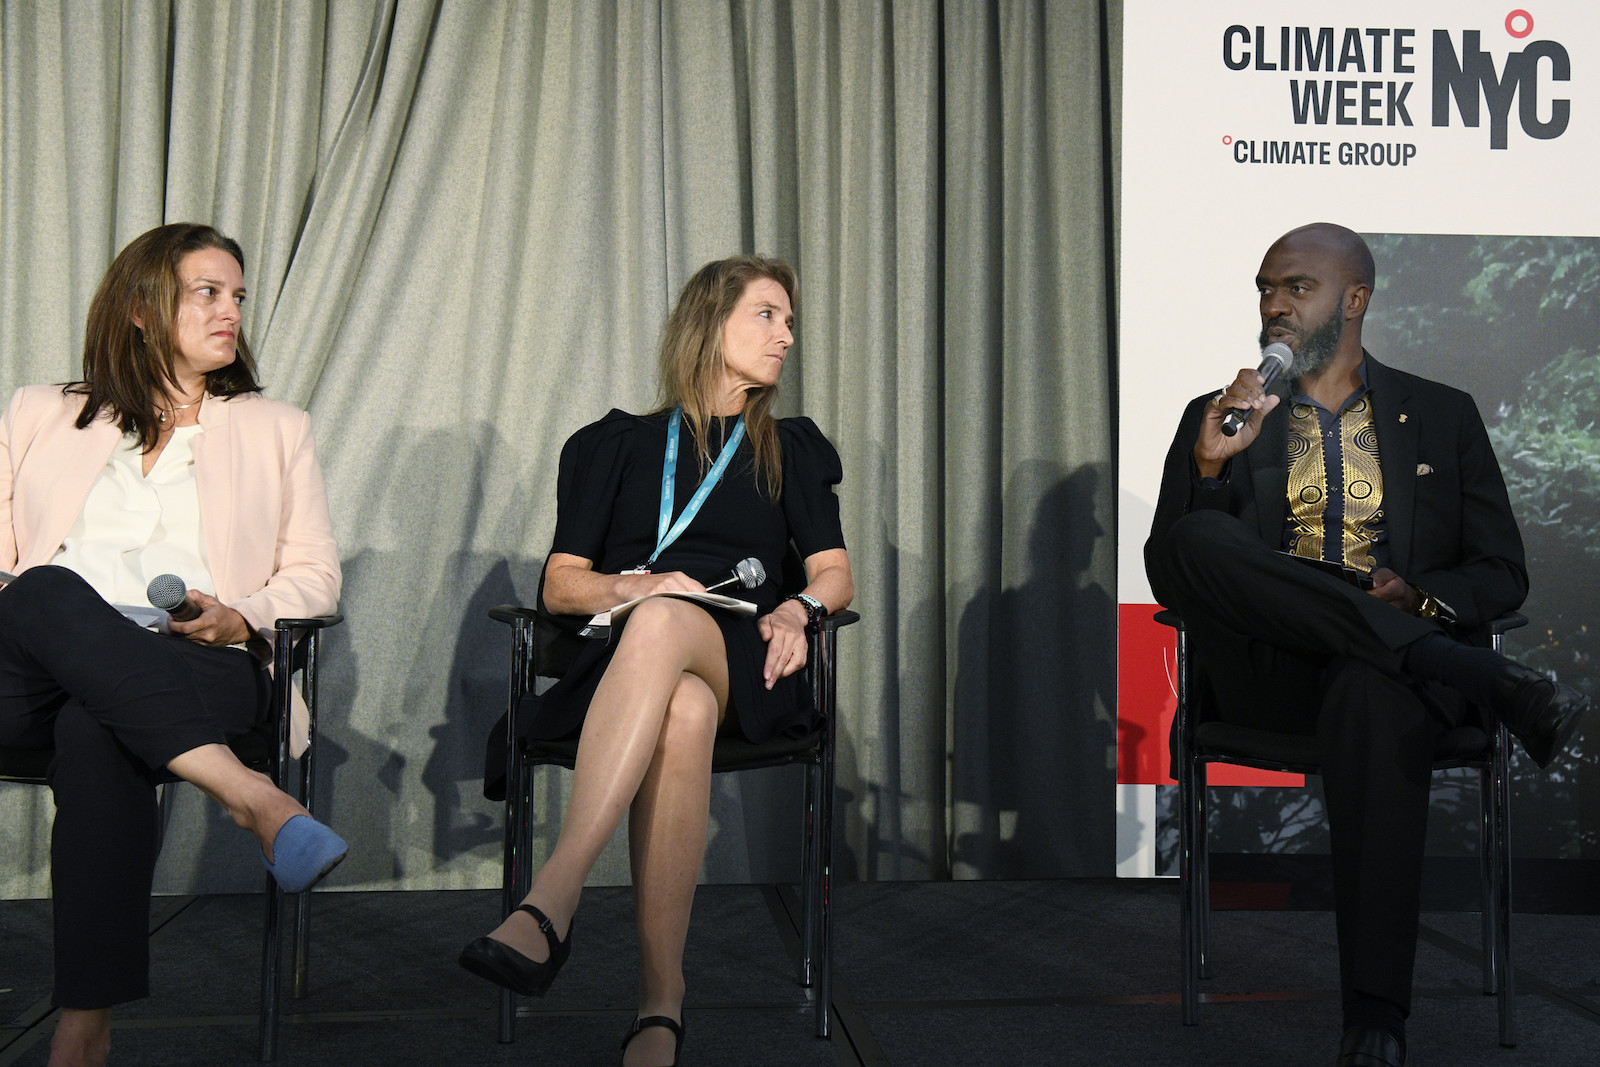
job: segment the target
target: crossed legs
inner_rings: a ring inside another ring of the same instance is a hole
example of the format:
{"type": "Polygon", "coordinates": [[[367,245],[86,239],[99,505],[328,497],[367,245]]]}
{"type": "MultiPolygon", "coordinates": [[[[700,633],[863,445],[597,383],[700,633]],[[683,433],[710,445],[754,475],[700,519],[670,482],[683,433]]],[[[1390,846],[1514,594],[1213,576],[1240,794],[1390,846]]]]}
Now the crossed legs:
{"type": "Polygon", "coordinates": [[[1164,576],[1206,673],[1220,718],[1245,726],[1317,736],[1330,831],[1346,1026],[1382,1025],[1400,1038],[1410,1005],[1432,754],[1438,734],[1464,714],[1458,698],[1402,674],[1400,646],[1431,632],[1431,625],[1401,614],[1315,571],[1270,552],[1237,520],[1217,512],[1196,512],[1175,523],[1164,547],[1164,576]]]}
{"type": "Polygon", "coordinates": [[[31,568],[0,592],[0,742],[56,750],[49,774],[56,801],[52,846],[56,973],[55,1003],[63,1010],[50,1061],[57,1066],[102,1063],[109,1045],[109,1007],[148,994],[148,904],[156,850],[156,811],[150,775],[163,766],[212,795],[270,851],[277,829],[304,809],[263,775],[245,768],[220,739],[248,728],[265,711],[268,682],[245,652],[207,648],[140,629],[111,608],[80,577],[59,567],[31,568]]]}
{"type": "MultiPolygon", "coordinates": [[[[50,774],[58,808],[52,831],[52,876],[55,913],[56,1000],[61,1012],[51,1046],[50,1067],[93,1067],[106,1061],[110,1046],[111,1005],[148,996],[148,939],[149,901],[156,856],[156,807],[149,779],[105,727],[88,715],[76,701],[68,701],[55,716],[56,757],[50,774]]],[[[253,831],[268,852],[277,826],[304,809],[263,775],[245,768],[225,745],[204,745],[175,757],[167,766],[223,802],[235,822],[253,831]]]]}
{"type": "MultiPolygon", "coordinates": [[[[708,832],[711,748],[726,711],[728,684],[726,653],[720,630],[703,608],[662,597],[640,605],[631,613],[611,662],[592,699],[581,732],[569,803],[558,842],[524,900],[547,914],[560,937],[566,937],[587,876],[625,814],[629,812],[630,850],[641,952],[639,1014],[680,1018],[684,986],[682,959],[693,894],[708,832]]],[[[490,935],[536,961],[548,959],[549,947],[533,919],[524,912],[515,912],[490,935]]],[[[629,1062],[666,1063],[672,1059],[672,1034],[661,1028],[647,1028],[628,1045],[629,1062]]]]}

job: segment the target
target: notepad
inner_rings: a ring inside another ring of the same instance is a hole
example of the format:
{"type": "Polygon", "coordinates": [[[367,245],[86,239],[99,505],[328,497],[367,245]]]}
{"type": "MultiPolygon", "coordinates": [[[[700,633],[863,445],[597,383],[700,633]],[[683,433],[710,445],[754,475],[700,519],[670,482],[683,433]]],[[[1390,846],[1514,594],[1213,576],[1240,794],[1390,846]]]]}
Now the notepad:
{"type": "Polygon", "coordinates": [[[685,600],[708,607],[753,617],[757,610],[755,603],[716,593],[679,591],[675,592],[657,592],[622,603],[602,612],[595,614],[579,632],[580,636],[597,639],[608,639],[613,626],[619,624],[634,607],[647,600],[658,597],[670,597],[685,600]]]}

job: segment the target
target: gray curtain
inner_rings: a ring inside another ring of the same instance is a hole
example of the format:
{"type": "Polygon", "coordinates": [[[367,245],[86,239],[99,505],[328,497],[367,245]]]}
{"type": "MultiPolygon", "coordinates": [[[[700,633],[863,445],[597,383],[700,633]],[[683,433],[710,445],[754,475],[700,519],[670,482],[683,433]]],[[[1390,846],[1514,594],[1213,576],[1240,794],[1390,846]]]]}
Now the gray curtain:
{"type": "MultiPolygon", "coordinates": [[[[269,393],[313,413],[342,549],[347,623],[330,635],[320,753],[326,810],[355,847],[334,883],[359,888],[483,887],[498,883],[498,813],[479,794],[482,738],[504,704],[505,638],[483,609],[532,597],[554,522],[554,461],[567,434],[613,407],[642,411],[654,403],[653,345],[676,289],[703,261],[748,249],[788,257],[801,273],[797,348],[784,381],[783,412],[812,415],[844,456],[843,512],[864,622],[842,637],[839,876],[871,879],[1109,874],[1112,868],[1114,613],[1112,512],[1111,103],[1120,6],[1105,1],[498,3],[476,0],[52,3],[3,0],[0,28],[0,387],[75,377],[87,302],[112,255],[133,236],[166,220],[211,220],[247,251],[247,319],[269,393]]],[[[797,872],[798,777],[774,770],[717,780],[705,877],[716,882],[786,878],[797,872]]],[[[192,788],[181,789],[157,884],[170,891],[254,888],[252,843],[192,788]]],[[[0,896],[46,893],[49,798],[43,790],[0,788],[0,896]]],[[[550,771],[540,781],[538,849],[554,841],[566,776],[550,771]]],[[[614,845],[594,873],[599,884],[627,881],[626,851],[614,845]]]]}

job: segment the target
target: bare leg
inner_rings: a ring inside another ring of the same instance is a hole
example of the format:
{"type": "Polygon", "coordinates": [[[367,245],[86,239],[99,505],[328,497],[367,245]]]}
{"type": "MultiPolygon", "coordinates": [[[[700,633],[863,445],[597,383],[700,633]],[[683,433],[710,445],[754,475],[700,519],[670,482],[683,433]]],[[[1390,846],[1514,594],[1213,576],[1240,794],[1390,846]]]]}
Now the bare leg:
{"type": "MultiPolygon", "coordinates": [[[[630,853],[641,955],[638,1017],[662,1015],[681,1021],[685,983],[682,969],[683,953],[698,874],[707,836],[712,747],[724,713],[712,691],[696,676],[685,674],[674,692],[652,761],[630,811],[630,853]]],[[[624,1059],[626,1065],[655,1065],[672,1063],[676,1040],[667,1029],[653,1026],[640,1032],[628,1045],[624,1059]]]]}
{"type": "MultiPolygon", "coordinates": [[[[577,755],[570,800],[557,846],[536,877],[524,902],[540,908],[551,920],[559,936],[565,937],[587,876],[640,789],[660,745],[669,704],[685,673],[700,678],[720,709],[726,706],[728,688],[726,654],[720,630],[703,609],[685,602],[658,597],[635,608],[586,714],[577,755]]],[[[536,961],[548,959],[548,946],[531,915],[515,912],[490,935],[536,961]]]]}
{"type": "Polygon", "coordinates": [[[279,829],[293,816],[307,813],[303,806],[277,787],[269,776],[245,767],[225,744],[205,744],[183,753],[167,762],[167,770],[196,785],[222,805],[236,824],[250,831],[259,840],[268,859],[272,859],[272,844],[279,829]]]}
{"type": "Polygon", "coordinates": [[[52,1040],[48,1067],[99,1067],[106,1062],[110,1048],[110,1009],[74,1009],[62,1008],[52,1040]]]}

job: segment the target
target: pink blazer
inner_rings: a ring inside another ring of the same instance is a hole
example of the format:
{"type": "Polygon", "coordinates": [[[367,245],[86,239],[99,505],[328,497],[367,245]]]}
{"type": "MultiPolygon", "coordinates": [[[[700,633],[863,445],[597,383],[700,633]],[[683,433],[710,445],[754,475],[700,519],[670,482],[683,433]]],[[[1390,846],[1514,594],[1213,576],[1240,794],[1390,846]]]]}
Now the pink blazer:
{"type": "MultiPolygon", "coordinates": [[[[204,430],[194,441],[195,476],[208,556],[218,599],[239,611],[255,632],[271,643],[275,619],[323,615],[336,609],[341,583],[340,564],[308,414],[285,404],[249,393],[226,401],[208,400],[201,408],[199,421],[204,430]]],[[[80,430],[74,424],[84,398],[63,394],[60,386],[28,386],[17,391],[0,422],[0,570],[18,572],[50,562],[78,517],[90,491],[122,436],[114,424],[103,418],[80,430]]],[[[291,745],[298,756],[307,746],[306,713],[296,694],[291,745]]]]}

